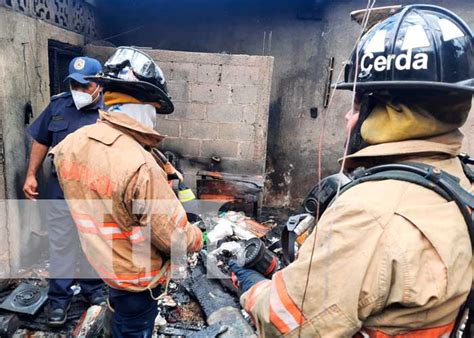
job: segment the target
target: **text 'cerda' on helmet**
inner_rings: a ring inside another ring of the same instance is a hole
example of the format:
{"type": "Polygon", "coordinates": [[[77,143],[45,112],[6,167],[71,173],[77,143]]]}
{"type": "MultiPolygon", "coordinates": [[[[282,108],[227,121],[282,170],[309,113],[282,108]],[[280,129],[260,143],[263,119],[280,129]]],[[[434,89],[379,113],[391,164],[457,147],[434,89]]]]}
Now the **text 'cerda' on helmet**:
{"type": "MultiPolygon", "coordinates": [[[[405,89],[434,90],[474,93],[474,64],[473,33],[466,23],[458,16],[450,11],[441,7],[430,5],[410,5],[408,6],[395,6],[373,9],[369,12],[368,29],[361,38],[359,43],[345,67],[344,81],[335,85],[339,89],[352,89],[356,80],[356,89],[362,91],[405,89]]],[[[359,11],[352,16],[357,21],[362,22],[361,18],[363,13],[359,11]]]]}

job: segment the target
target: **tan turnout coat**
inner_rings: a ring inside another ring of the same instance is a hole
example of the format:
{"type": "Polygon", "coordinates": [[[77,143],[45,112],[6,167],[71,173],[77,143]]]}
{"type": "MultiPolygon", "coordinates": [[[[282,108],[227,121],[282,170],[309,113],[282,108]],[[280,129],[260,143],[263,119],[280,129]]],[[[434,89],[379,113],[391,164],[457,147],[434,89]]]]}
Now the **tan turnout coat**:
{"type": "Polygon", "coordinates": [[[94,125],[84,127],[70,135],[51,151],[61,185],[78,229],[83,250],[91,264],[99,274],[111,287],[133,291],[140,291],[164,281],[165,276],[159,281],[155,280],[172,251],[172,242],[178,250],[198,251],[202,246],[202,234],[198,228],[188,223],[186,214],[181,204],[168,184],[167,176],[144,146],[156,146],[164,137],[123,114],[111,114],[101,111],[99,121],[94,125]]]}
{"type": "MultiPolygon", "coordinates": [[[[316,337],[350,337],[362,330],[373,338],[410,332],[419,337],[447,337],[460,307],[465,301],[472,284],[472,250],[465,221],[454,202],[448,202],[431,190],[406,182],[389,180],[362,183],[346,191],[322,216],[315,231],[304,243],[295,262],[276,274],[271,281],[260,282],[241,297],[241,303],[253,317],[261,336],[316,337]],[[307,279],[308,283],[304,306],[302,300],[307,279]],[[314,254],[311,258],[314,242],[314,254]]],[[[349,157],[348,164],[353,166],[412,161],[430,164],[460,178],[462,187],[472,191],[471,185],[463,172],[460,162],[456,156],[460,151],[462,135],[457,131],[425,140],[411,140],[370,146],[349,157]]]]}

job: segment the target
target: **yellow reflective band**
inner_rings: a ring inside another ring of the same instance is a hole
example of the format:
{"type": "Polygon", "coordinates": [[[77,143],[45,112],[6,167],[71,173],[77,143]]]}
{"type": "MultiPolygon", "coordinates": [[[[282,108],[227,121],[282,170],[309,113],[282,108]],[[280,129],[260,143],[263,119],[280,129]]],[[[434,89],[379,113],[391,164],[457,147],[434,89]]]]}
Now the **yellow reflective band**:
{"type": "Polygon", "coordinates": [[[178,193],[178,195],[180,202],[185,202],[193,200],[196,198],[192,190],[190,189],[186,189],[184,190],[180,190],[178,193]]]}

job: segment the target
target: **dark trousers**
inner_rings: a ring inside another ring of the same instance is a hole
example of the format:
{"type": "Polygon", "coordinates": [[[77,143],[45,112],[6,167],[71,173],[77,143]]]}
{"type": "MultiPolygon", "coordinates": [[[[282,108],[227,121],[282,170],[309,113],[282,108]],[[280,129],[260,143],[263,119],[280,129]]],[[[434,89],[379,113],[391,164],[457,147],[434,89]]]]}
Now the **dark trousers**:
{"type": "Polygon", "coordinates": [[[49,271],[50,275],[48,296],[53,308],[57,307],[66,308],[70,303],[73,296],[73,292],[70,287],[77,281],[81,287],[81,293],[86,297],[90,297],[95,296],[103,292],[104,285],[101,279],[97,275],[85,257],[82,251],[76,227],[72,219],[65,200],[53,200],[48,203],[46,218],[48,225],[50,267],[49,271]],[[79,270],[76,269],[79,264],[79,270]]]}
{"type": "MultiPolygon", "coordinates": [[[[109,302],[114,311],[112,318],[112,336],[115,338],[127,337],[125,338],[145,338],[152,337],[155,319],[158,313],[157,305],[157,301],[151,298],[149,290],[137,293],[110,288],[109,293],[109,302]]],[[[158,295],[161,288],[157,287],[153,292],[155,297],[158,295]]]]}

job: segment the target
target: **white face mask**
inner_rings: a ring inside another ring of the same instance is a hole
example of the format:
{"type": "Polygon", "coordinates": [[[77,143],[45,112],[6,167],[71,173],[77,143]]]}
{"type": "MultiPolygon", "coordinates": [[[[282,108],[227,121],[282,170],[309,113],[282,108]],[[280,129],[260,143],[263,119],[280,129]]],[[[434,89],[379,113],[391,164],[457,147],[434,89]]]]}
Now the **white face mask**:
{"type": "Polygon", "coordinates": [[[117,104],[109,107],[108,112],[121,113],[133,118],[134,119],[149,128],[154,129],[156,126],[156,110],[154,106],[147,104],[117,104]]]}
{"type": "Polygon", "coordinates": [[[71,92],[73,100],[77,109],[79,110],[94,103],[98,98],[99,96],[98,92],[100,91],[100,87],[98,85],[97,87],[93,93],[91,94],[71,89],[71,92]],[[93,97],[96,93],[97,95],[95,98],[93,97]]]}

